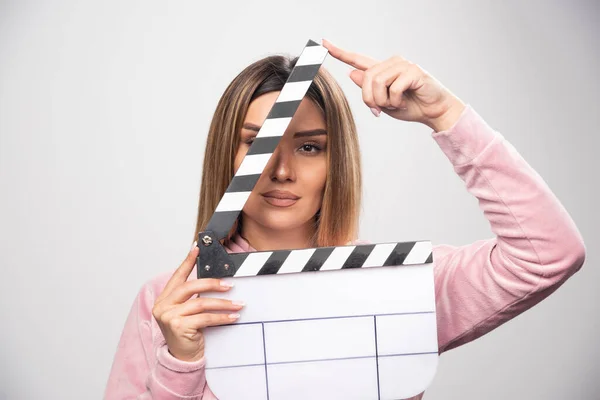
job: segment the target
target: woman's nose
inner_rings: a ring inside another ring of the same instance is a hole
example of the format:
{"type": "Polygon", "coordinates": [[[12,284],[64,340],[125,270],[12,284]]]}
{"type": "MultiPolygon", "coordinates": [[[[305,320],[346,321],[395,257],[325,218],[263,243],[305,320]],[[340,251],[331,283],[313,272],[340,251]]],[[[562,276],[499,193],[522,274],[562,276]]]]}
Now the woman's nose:
{"type": "Polygon", "coordinates": [[[271,165],[270,170],[270,177],[272,181],[277,181],[281,182],[290,181],[294,181],[295,179],[293,160],[293,156],[292,152],[282,147],[280,142],[280,146],[278,146],[269,161],[271,165]]]}

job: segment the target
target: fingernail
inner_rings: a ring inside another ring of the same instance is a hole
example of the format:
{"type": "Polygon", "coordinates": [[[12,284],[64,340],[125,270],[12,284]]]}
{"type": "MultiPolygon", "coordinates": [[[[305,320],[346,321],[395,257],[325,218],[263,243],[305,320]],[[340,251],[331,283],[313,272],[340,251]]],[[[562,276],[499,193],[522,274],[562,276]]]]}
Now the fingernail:
{"type": "Polygon", "coordinates": [[[233,306],[234,305],[245,306],[246,304],[245,302],[238,300],[234,300],[236,301],[232,301],[233,306]]]}
{"type": "Polygon", "coordinates": [[[228,287],[230,288],[234,286],[235,285],[231,282],[224,281],[220,281],[220,285],[223,287],[228,287]]]}
{"type": "Polygon", "coordinates": [[[196,246],[197,248],[197,241],[194,241],[190,250],[191,251],[193,251],[196,246]]]}
{"type": "Polygon", "coordinates": [[[396,110],[397,110],[397,108],[392,106],[388,106],[390,107],[384,107],[388,110],[393,110],[391,111],[396,110]]]}
{"type": "Polygon", "coordinates": [[[370,108],[371,112],[377,117],[381,116],[380,115],[380,111],[378,109],[374,108],[370,108]]]}
{"type": "Polygon", "coordinates": [[[231,319],[238,319],[240,316],[240,314],[234,313],[235,314],[230,314],[227,316],[231,319]]]}

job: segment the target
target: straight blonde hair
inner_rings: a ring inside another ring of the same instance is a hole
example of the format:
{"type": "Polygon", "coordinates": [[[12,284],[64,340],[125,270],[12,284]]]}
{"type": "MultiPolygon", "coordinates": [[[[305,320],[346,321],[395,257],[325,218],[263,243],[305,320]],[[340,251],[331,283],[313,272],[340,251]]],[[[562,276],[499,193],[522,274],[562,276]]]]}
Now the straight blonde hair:
{"type": "MultiPolygon", "coordinates": [[[[346,98],[338,84],[322,66],[318,72],[306,95],[322,112],[325,120],[328,140],[327,165],[327,175],[321,208],[315,216],[315,234],[312,240],[314,247],[339,246],[357,238],[362,190],[361,164],[359,145],[355,122],[346,98]]],[[[277,55],[273,55],[255,62],[244,69],[228,86],[219,101],[209,129],[203,165],[202,178],[198,207],[197,221],[194,240],[198,240],[198,234],[204,230],[234,175],[234,160],[239,144],[242,126],[250,103],[262,94],[281,90],[298,59],[277,55]]],[[[242,217],[241,212],[238,220],[225,240],[224,245],[239,231],[242,217]]]]}

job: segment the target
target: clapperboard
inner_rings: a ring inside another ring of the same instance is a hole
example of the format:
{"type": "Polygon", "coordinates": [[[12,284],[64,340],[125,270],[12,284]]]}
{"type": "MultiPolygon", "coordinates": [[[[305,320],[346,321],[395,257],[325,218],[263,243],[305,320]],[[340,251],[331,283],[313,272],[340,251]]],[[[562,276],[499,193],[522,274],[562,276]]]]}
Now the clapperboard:
{"type": "Polygon", "coordinates": [[[247,304],[236,324],[205,328],[206,379],[210,388],[220,400],[391,399],[409,398],[425,390],[434,377],[438,360],[432,244],[428,241],[401,242],[228,254],[220,242],[228,234],[328,53],[323,46],[309,40],[244,159],[219,203],[205,231],[199,233],[198,242],[200,249],[197,265],[198,278],[218,278],[235,280],[235,288],[229,292],[214,295],[222,298],[243,299],[247,304]]]}

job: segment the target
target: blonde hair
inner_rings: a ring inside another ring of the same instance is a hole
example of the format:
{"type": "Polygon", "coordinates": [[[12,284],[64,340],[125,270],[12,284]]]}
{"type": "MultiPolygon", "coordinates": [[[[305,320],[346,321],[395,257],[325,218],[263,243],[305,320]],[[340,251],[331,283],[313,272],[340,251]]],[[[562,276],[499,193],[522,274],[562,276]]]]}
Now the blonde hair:
{"type": "MultiPolygon", "coordinates": [[[[361,164],[359,146],[355,123],[346,98],[338,84],[322,66],[318,72],[306,95],[310,98],[323,114],[328,134],[327,145],[327,175],[321,208],[315,217],[316,230],[313,239],[314,246],[319,247],[342,245],[357,238],[362,190],[361,164]]],[[[234,175],[234,160],[239,145],[240,133],[250,103],[262,94],[281,90],[298,59],[277,55],[273,55],[254,62],[243,70],[228,86],[219,101],[209,129],[204,159],[196,228],[193,240],[197,240],[198,233],[204,230],[234,175]]],[[[239,224],[235,224],[225,241],[226,242],[239,230],[239,224]]]]}

